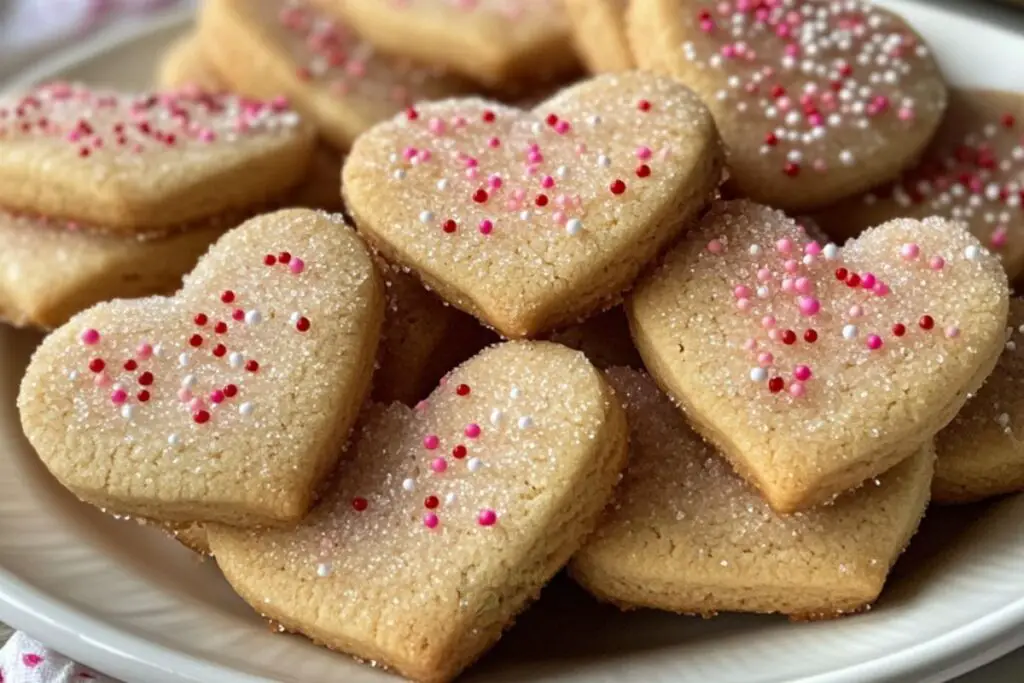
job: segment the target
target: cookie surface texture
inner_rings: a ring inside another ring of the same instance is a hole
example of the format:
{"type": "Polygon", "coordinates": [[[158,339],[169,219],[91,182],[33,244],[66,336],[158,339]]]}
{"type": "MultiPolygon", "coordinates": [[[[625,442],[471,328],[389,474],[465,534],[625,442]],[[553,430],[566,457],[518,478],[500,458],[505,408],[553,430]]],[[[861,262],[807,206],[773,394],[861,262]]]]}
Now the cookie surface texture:
{"type": "Polygon", "coordinates": [[[45,339],[32,358],[17,400],[25,434],[53,475],[81,499],[112,512],[164,522],[216,521],[241,525],[297,522],[310,506],[316,488],[333,466],[368,390],[383,312],[383,288],[366,247],[338,216],[293,209],[253,219],[222,237],[186,278],[182,290],[174,296],[102,303],[80,314],[45,339]]]}
{"type": "Polygon", "coordinates": [[[902,174],[898,181],[826,208],[818,216],[821,224],[838,240],[854,236],[867,227],[901,216],[922,218],[933,215],[966,222],[975,236],[1001,258],[1011,280],[1016,280],[1024,270],[1024,198],[1020,193],[1024,185],[1024,94],[993,91],[952,90],[947,115],[920,163],[902,174]]]}
{"type": "Polygon", "coordinates": [[[946,104],[946,87],[925,43],[899,16],[865,2],[839,3],[803,0],[763,9],[744,2],[690,2],[686,0],[634,0],[627,15],[631,42],[639,67],[673,75],[700,94],[712,110],[728,150],[731,183],[742,196],[795,212],[821,207],[891,179],[918,158],[938,126],[946,104]]]}
{"type": "Polygon", "coordinates": [[[311,120],[315,121],[322,135],[340,150],[347,150],[360,133],[418,101],[450,96],[466,89],[466,83],[431,66],[415,64],[405,59],[381,54],[352,32],[351,28],[303,0],[211,0],[202,4],[198,30],[205,52],[233,89],[243,94],[264,98],[284,94],[311,120]]]}
{"type": "Polygon", "coordinates": [[[1011,299],[1005,348],[994,371],[985,384],[967,403],[948,427],[936,436],[936,448],[939,455],[933,489],[933,500],[942,503],[964,503],[1024,490],[1024,392],[1021,388],[1024,384],[1024,302],[1018,298],[1011,299]]]}
{"type": "Polygon", "coordinates": [[[576,72],[578,64],[572,44],[569,25],[561,0],[483,0],[469,3],[458,0],[413,0],[398,3],[373,0],[315,0],[324,9],[344,17],[360,35],[386,52],[445,67],[470,78],[490,88],[516,88],[535,83],[556,80],[576,72]]]}
{"type": "Polygon", "coordinates": [[[689,90],[663,77],[634,72],[601,76],[568,89],[528,112],[477,99],[431,102],[376,127],[360,138],[343,168],[343,194],[360,231],[390,261],[409,268],[443,298],[509,337],[533,336],[606,308],[707,202],[721,179],[721,149],[710,113],[689,90]]]}
{"type": "Polygon", "coordinates": [[[115,234],[168,233],[201,218],[268,203],[298,184],[307,170],[314,142],[313,131],[286,103],[245,101],[233,95],[184,90],[161,94],[128,95],[59,83],[39,87],[27,93],[0,98],[0,110],[16,123],[0,128],[0,205],[9,210],[83,222],[115,234]]]}
{"type": "Polygon", "coordinates": [[[167,236],[150,239],[95,234],[64,222],[19,216],[0,210],[0,318],[14,326],[53,329],[65,323],[75,314],[100,302],[115,298],[134,298],[159,294],[171,294],[180,287],[183,276],[193,268],[200,257],[231,224],[218,220],[167,236]]]}
{"type": "Polygon", "coordinates": [[[363,425],[341,467],[335,491],[295,530],[245,532],[211,526],[209,539],[219,565],[236,591],[266,617],[328,646],[387,667],[415,681],[448,681],[477,658],[570,557],[593,527],[625,463],[627,429],[621,407],[598,371],[578,352],[548,342],[511,342],[491,347],[458,368],[418,411],[397,404],[380,410],[363,425]]]}
{"type": "Polygon", "coordinates": [[[831,503],[794,515],[777,515],[686,422],[684,416],[643,372],[615,367],[607,372],[609,381],[625,404],[631,432],[629,465],[613,501],[597,529],[570,564],[570,574],[597,597],[625,608],[650,607],[677,612],[709,615],[720,611],[779,612],[800,619],[835,617],[864,609],[878,597],[890,568],[916,530],[927,506],[935,453],[930,443],[893,469],[831,503]]]}
{"type": "Polygon", "coordinates": [[[225,80],[214,68],[204,50],[197,34],[192,32],[174,42],[162,56],[157,69],[157,84],[159,88],[179,88],[193,86],[207,91],[218,92],[226,89],[225,80]]]}
{"type": "Polygon", "coordinates": [[[1003,347],[1008,302],[1007,281],[998,261],[959,225],[938,219],[893,221],[870,230],[844,248],[807,241],[799,227],[783,213],[746,201],[717,202],[687,239],[670,252],[663,267],[638,285],[626,303],[635,343],[654,378],[686,411],[696,429],[718,447],[743,477],[758,487],[775,510],[787,513],[821,503],[898,464],[946,425],[992,370],[1003,347]]]}
{"type": "Polygon", "coordinates": [[[575,46],[579,55],[591,73],[615,72],[635,68],[635,63],[626,33],[626,12],[629,0],[565,0],[566,8],[570,21],[575,46]]]}

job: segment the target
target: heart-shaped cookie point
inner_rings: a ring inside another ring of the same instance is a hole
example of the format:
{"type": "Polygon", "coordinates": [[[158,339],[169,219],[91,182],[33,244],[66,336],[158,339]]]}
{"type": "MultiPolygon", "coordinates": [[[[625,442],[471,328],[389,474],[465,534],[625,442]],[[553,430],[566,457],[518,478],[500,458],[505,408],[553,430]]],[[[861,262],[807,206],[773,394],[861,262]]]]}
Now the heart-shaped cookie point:
{"type": "Polygon", "coordinates": [[[295,530],[249,531],[210,526],[210,544],[221,569],[236,591],[267,618],[330,647],[385,666],[418,681],[447,681],[481,655],[569,558],[593,528],[625,465],[627,428],[621,407],[599,372],[580,353],[549,342],[510,342],[490,347],[458,368],[415,410],[396,404],[378,411],[365,422],[340,469],[335,489],[295,530]]]}
{"type": "Polygon", "coordinates": [[[35,352],[22,383],[18,401],[24,432],[51,473],[81,499],[113,512],[167,522],[216,521],[240,525],[294,523],[306,513],[319,482],[332,469],[368,389],[383,315],[383,288],[367,249],[340,217],[306,210],[287,210],[254,218],[222,237],[200,262],[175,297],[109,301],[82,312],[47,338],[35,352]]]}
{"type": "Polygon", "coordinates": [[[636,288],[626,305],[635,342],[654,378],[684,408],[697,430],[721,450],[742,476],[758,487],[776,511],[789,512],[820,503],[896,465],[947,424],[992,370],[1002,349],[1008,304],[1007,277],[997,261],[961,225],[938,219],[899,219],[870,230],[842,248],[806,240],[801,229],[782,213],[747,201],[717,202],[689,238],[669,252],[664,265],[636,288]]]}
{"type": "Polygon", "coordinates": [[[632,369],[612,368],[607,378],[624,402],[631,433],[629,466],[598,528],[569,564],[573,577],[598,597],[626,608],[649,607],[684,613],[713,614],[720,611],[780,612],[798,619],[827,618],[859,611],[875,601],[883,587],[888,571],[914,534],[928,503],[935,453],[930,441],[913,456],[858,490],[841,495],[833,504],[819,506],[797,515],[778,515],[689,426],[681,413],[647,376],[632,369]]]}
{"type": "Polygon", "coordinates": [[[360,133],[419,101],[452,96],[469,89],[469,83],[427,63],[419,64],[403,58],[380,53],[335,16],[322,11],[305,0],[212,0],[202,3],[199,19],[199,34],[204,52],[233,90],[250,96],[269,97],[284,93],[316,125],[322,136],[338,149],[347,150],[360,133]]]}
{"type": "Polygon", "coordinates": [[[214,68],[204,50],[198,34],[193,32],[178,39],[164,52],[157,68],[156,79],[158,87],[169,89],[193,87],[212,92],[227,90],[225,80],[214,68]]]}
{"type": "Polygon", "coordinates": [[[935,441],[938,454],[935,478],[932,491],[934,501],[940,503],[966,503],[1024,490],[1024,440],[1022,436],[1024,424],[1024,300],[1015,296],[1011,301],[1004,350],[995,369],[983,387],[972,397],[946,429],[938,434],[935,441]]]}
{"type": "Polygon", "coordinates": [[[598,77],[567,89],[528,112],[476,99],[427,103],[373,129],[360,138],[343,168],[343,194],[359,229],[389,260],[410,268],[442,297],[510,337],[533,336],[584,317],[614,303],[640,272],[706,203],[720,182],[722,157],[712,117],[692,92],[668,79],[638,72],[598,77]]]}
{"type": "Polygon", "coordinates": [[[226,94],[208,94],[190,88],[169,93],[131,95],[57,83],[40,86],[22,95],[0,98],[0,203],[5,209],[82,222],[119,234],[155,234],[171,232],[197,219],[267,204],[301,181],[313,150],[314,132],[283,99],[261,102],[226,94]]]}
{"type": "Polygon", "coordinates": [[[946,103],[946,89],[940,72],[925,43],[902,18],[867,1],[823,2],[816,0],[758,3],[743,1],[636,0],[630,4],[628,20],[631,44],[639,66],[679,78],[702,96],[712,110],[729,154],[730,184],[743,196],[788,210],[799,211],[822,207],[890,179],[918,158],[940,123],[946,103]]]}
{"type": "Polygon", "coordinates": [[[629,0],[565,0],[566,11],[570,21],[574,44],[581,59],[592,73],[598,73],[623,71],[635,68],[635,61],[628,40],[626,28],[626,16],[629,0]]]}

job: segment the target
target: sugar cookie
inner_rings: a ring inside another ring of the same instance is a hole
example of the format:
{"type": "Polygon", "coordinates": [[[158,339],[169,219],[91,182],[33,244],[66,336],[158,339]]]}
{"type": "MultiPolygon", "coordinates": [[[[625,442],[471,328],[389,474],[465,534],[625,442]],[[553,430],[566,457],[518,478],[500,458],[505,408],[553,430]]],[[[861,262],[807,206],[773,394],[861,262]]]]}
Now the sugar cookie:
{"type": "Polygon", "coordinates": [[[121,234],[170,232],[194,220],[271,201],[297,184],[306,172],[313,144],[313,132],[284,101],[258,102],[226,94],[213,95],[184,90],[165,94],[127,95],[58,83],[39,87],[25,94],[0,99],[0,205],[7,209],[84,222],[121,234]]]}
{"type": "Polygon", "coordinates": [[[357,32],[386,52],[449,68],[493,88],[514,88],[533,83],[556,80],[576,72],[578,64],[571,42],[570,28],[561,0],[411,0],[399,2],[381,2],[377,0],[315,0],[319,5],[346,18],[357,32]]]}
{"type": "Polygon", "coordinates": [[[629,0],[565,0],[566,7],[577,52],[591,73],[623,71],[635,68],[635,63],[626,33],[626,16],[629,0]]]}
{"type": "Polygon", "coordinates": [[[594,316],[579,324],[557,331],[549,337],[553,341],[583,351],[597,368],[606,368],[614,366],[642,367],[642,362],[630,336],[629,326],[624,310],[620,305],[603,313],[594,316]]]}
{"type": "Polygon", "coordinates": [[[800,0],[769,7],[743,1],[693,2],[686,0],[633,0],[627,17],[633,51],[641,67],[674,75],[701,95],[711,108],[728,150],[731,181],[744,196],[794,212],[818,208],[893,178],[919,156],[939,124],[946,102],[945,85],[924,41],[897,15],[860,0],[843,3],[800,0]]]}
{"type": "Polygon", "coordinates": [[[227,90],[225,80],[214,68],[204,52],[200,39],[196,33],[190,33],[173,43],[160,60],[157,72],[157,83],[159,88],[178,88],[189,86],[212,92],[218,92],[227,90]]]}
{"type": "Polygon", "coordinates": [[[783,213],[746,201],[717,202],[692,235],[669,254],[663,267],[637,286],[627,304],[634,340],[652,376],[683,406],[698,431],[717,446],[745,479],[758,487],[775,510],[786,514],[827,500],[896,465],[946,425],[992,370],[1002,349],[1008,304],[1006,276],[998,262],[962,226],[939,219],[898,219],[869,230],[843,248],[806,241],[800,228],[783,213]]]}
{"type": "Polygon", "coordinates": [[[966,222],[975,236],[1001,258],[1012,281],[1024,271],[1024,101],[1024,94],[992,91],[952,90],[948,113],[920,164],[904,173],[897,182],[840,203],[823,211],[818,217],[831,234],[842,239],[855,235],[868,226],[899,216],[923,217],[937,215],[966,222]]]}
{"type": "Polygon", "coordinates": [[[949,426],[936,436],[936,445],[938,456],[933,492],[934,500],[943,503],[970,502],[1007,493],[1024,490],[1024,364],[1024,299],[1011,298],[1005,348],[994,371],[985,384],[963,408],[949,426]]]}
{"type": "Polygon", "coordinates": [[[451,96],[465,89],[466,83],[443,73],[436,68],[414,64],[403,59],[378,54],[347,27],[301,0],[209,0],[201,5],[199,33],[205,53],[234,90],[251,96],[270,97],[283,93],[318,126],[322,135],[340,150],[348,149],[356,137],[377,122],[388,118],[417,101],[451,96]]]}
{"type": "Polygon", "coordinates": [[[152,239],[95,234],[72,224],[12,214],[0,210],[0,313],[0,319],[19,327],[27,326],[52,329],[65,323],[73,315],[100,302],[115,298],[133,298],[158,294],[172,294],[181,284],[182,278],[216,239],[233,224],[221,219],[164,237],[152,239]]]}
{"type": "Polygon", "coordinates": [[[831,503],[789,516],[776,514],[687,423],[680,412],[646,375],[631,369],[612,368],[607,378],[624,401],[631,433],[629,466],[599,527],[569,565],[572,576],[597,597],[625,608],[649,607],[683,613],[714,614],[721,611],[780,612],[797,619],[831,618],[868,608],[882,590],[888,571],[914,534],[927,506],[935,456],[930,442],[910,458],[855,491],[844,494],[831,503]]]}
{"type": "Polygon", "coordinates": [[[609,499],[625,463],[627,429],[622,409],[598,371],[578,352],[548,342],[513,342],[492,346],[457,369],[416,411],[397,404],[376,412],[364,426],[340,471],[335,491],[295,529],[251,532],[210,526],[210,545],[224,574],[240,596],[269,619],[328,646],[377,663],[414,680],[433,683],[450,680],[482,654],[580,546],[609,499]]]}
{"type": "Polygon", "coordinates": [[[366,248],[340,217],[304,210],[288,210],[254,218],[226,235],[203,257],[175,297],[106,302],[83,312],[48,337],[33,355],[17,399],[24,431],[50,472],[79,498],[112,512],[164,522],[218,521],[242,525],[296,522],[308,511],[316,487],[333,466],[368,390],[384,307],[383,288],[366,248]]]}
{"type": "Polygon", "coordinates": [[[480,319],[507,337],[531,336],[571,323],[613,304],[648,262],[683,229],[712,196],[721,178],[721,151],[711,115],[688,89],[665,78],[637,72],[601,76],[574,86],[528,112],[477,99],[430,102],[373,128],[358,140],[343,168],[343,195],[360,232],[390,261],[408,267],[450,303],[480,319]]]}

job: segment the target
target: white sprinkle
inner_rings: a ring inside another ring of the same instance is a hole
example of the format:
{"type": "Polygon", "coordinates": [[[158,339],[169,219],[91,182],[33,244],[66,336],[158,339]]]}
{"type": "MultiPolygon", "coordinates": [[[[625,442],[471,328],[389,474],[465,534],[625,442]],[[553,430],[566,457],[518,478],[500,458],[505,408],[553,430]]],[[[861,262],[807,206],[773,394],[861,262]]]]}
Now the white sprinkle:
{"type": "Polygon", "coordinates": [[[120,412],[123,418],[130,420],[134,417],[135,411],[135,407],[132,405],[123,405],[120,412]]]}
{"type": "Polygon", "coordinates": [[[576,235],[580,233],[582,229],[582,222],[577,218],[573,218],[566,222],[566,230],[569,235],[576,235]]]}
{"type": "Polygon", "coordinates": [[[850,150],[844,149],[839,154],[839,159],[842,164],[847,165],[852,165],[854,162],[854,156],[850,150]]]}
{"type": "Polygon", "coordinates": [[[419,215],[419,220],[423,223],[431,223],[434,219],[434,215],[431,211],[423,210],[419,215]]]}
{"type": "Polygon", "coordinates": [[[68,374],[67,376],[69,380],[74,381],[78,379],[79,375],[78,371],[76,370],[71,370],[68,374]]]}
{"type": "Polygon", "coordinates": [[[531,130],[534,135],[540,135],[543,131],[543,125],[539,122],[534,122],[531,127],[531,130]]]}
{"type": "Polygon", "coordinates": [[[518,427],[521,429],[527,429],[531,428],[534,424],[532,417],[528,416],[521,416],[518,421],[518,427]]]}
{"type": "Polygon", "coordinates": [[[323,578],[330,576],[332,572],[332,566],[330,562],[322,562],[317,564],[316,571],[318,577],[323,578]]]}
{"type": "Polygon", "coordinates": [[[289,319],[291,325],[296,325],[302,316],[298,311],[292,313],[289,319]]]}
{"type": "Polygon", "coordinates": [[[765,299],[769,297],[770,291],[767,286],[762,285],[757,288],[756,293],[758,298],[765,299]]]}
{"type": "Polygon", "coordinates": [[[520,212],[519,217],[521,220],[526,221],[530,220],[531,216],[531,214],[529,210],[524,210],[520,212]]]}
{"type": "Polygon", "coordinates": [[[436,186],[439,191],[445,191],[448,187],[449,181],[444,178],[437,181],[436,186]]]}
{"type": "Polygon", "coordinates": [[[592,115],[587,118],[587,123],[592,126],[598,125],[602,122],[602,118],[598,115],[592,115]]]}
{"type": "Polygon", "coordinates": [[[969,260],[976,260],[980,257],[981,253],[980,248],[976,245],[970,245],[965,248],[964,252],[964,256],[969,260]]]}
{"type": "MultiPolygon", "coordinates": [[[[521,391],[517,386],[513,386],[510,391],[510,398],[515,399],[519,398],[521,395],[521,391]]],[[[1022,325],[1022,331],[1024,331],[1024,325],[1022,325]]]]}
{"type": "Polygon", "coordinates": [[[416,486],[414,478],[407,478],[402,481],[402,486],[405,491],[410,492],[414,491],[416,486]]]}
{"type": "Polygon", "coordinates": [[[599,166],[607,168],[611,165],[611,161],[609,157],[603,154],[602,154],[597,158],[597,163],[599,166]]]}
{"type": "Polygon", "coordinates": [[[400,181],[406,179],[406,171],[403,169],[396,169],[393,174],[393,178],[400,181]]]}
{"type": "Polygon", "coordinates": [[[482,466],[482,461],[477,457],[473,457],[468,461],[467,466],[470,472],[477,472],[482,466]]]}
{"type": "Polygon", "coordinates": [[[181,386],[189,388],[195,385],[196,379],[194,375],[190,374],[184,377],[181,381],[181,386]]]}
{"type": "Polygon", "coordinates": [[[566,178],[569,174],[569,170],[567,166],[561,165],[556,170],[556,175],[561,179],[566,178]]]}
{"type": "Polygon", "coordinates": [[[179,366],[184,367],[188,365],[189,361],[189,354],[185,353],[181,353],[179,356],[179,366]]]}
{"type": "Polygon", "coordinates": [[[501,421],[503,417],[503,411],[496,408],[491,411],[490,417],[490,421],[492,425],[497,426],[501,421]]]}
{"type": "Polygon", "coordinates": [[[456,498],[456,494],[450,491],[445,497],[445,504],[450,505],[455,502],[456,498]]]}
{"type": "Polygon", "coordinates": [[[248,325],[254,325],[258,324],[262,322],[262,314],[257,310],[253,309],[245,313],[244,321],[248,325]]]}
{"type": "Polygon", "coordinates": [[[244,416],[247,416],[252,414],[254,408],[251,402],[243,402],[239,407],[239,413],[244,416]]]}
{"type": "Polygon", "coordinates": [[[152,347],[153,356],[158,358],[162,357],[163,353],[163,345],[158,343],[152,347]]]}
{"type": "Polygon", "coordinates": [[[850,340],[855,339],[858,333],[858,329],[856,325],[848,324],[843,327],[842,332],[844,339],[850,340]]]}
{"type": "Polygon", "coordinates": [[[749,254],[752,256],[757,256],[761,254],[762,248],[758,244],[754,244],[749,247],[749,254]]]}
{"type": "Polygon", "coordinates": [[[756,367],[751,369],[749,374],[752,381],[757,382],[763,382],[767,377],[767,372],[764,368],[756,367]]]}
{"type": "Polygon", "coordinates": [[[828,260],[835,260],[838,256],[838,247],[832,243],[828,243],[823,249],[823,253],[824,257],[828,260]]]}
{"type": "Polygon", "coordinates": [[[168,445],[172,446],[176,446],[180,444],[180,438],[177,433],[172,433],[167,437],[167,441],[168,445]]]}
{"type": "Polygon", "coordinates": [[[229,356],[228,360],[230,365],[235,368],[241,367],[244,361],[243,355],[238,352],[232,352],[229,356]]]}
{"type": "Polygon", "coordinates": [[[1010,416],[1006,413],[1002,413],[997,416],[996,420],[999,425],[1004,428],[1008,426],[1010,421],[1010,416]]]}

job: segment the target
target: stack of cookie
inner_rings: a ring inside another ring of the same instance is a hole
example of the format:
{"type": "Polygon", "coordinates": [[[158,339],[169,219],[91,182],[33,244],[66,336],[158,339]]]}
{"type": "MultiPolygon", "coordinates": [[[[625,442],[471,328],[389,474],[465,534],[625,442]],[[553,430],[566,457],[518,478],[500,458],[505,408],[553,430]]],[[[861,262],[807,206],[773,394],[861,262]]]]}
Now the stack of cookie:
{"type": "MultiPolygon", "coordinates": [[[[314,189],[307,205],[344,209],[345,214],[290,208],[252,217],[216,241],[174,296],[72,304],[80,313],[43,340],[26,373],[18,400],[25,433],[54,477],[78,497],[111,513],[149,521],[213,557],[237,593],[280,627],[421,681],[448,681],[477,659],[563,566],[591,594],[612,604],[708,615],[721,611],[777,612],[799,619],[834,617],[869,608],[932,501],[964,502],[1024,488],[1022,358],[1012,331],[1024,322],[1024,306],[1008,297],[1021,232],[1021,140],[1011,102],[956,95],[945,119],[947,89],[925,44],[900,17],[858,2],[564,1],[206,0],[195,33],[173,47],[159,70],[169,94],[127,102],[68,86],[47,86],[18,102],[59,100],[62,113],[0,118],[0,178],[18,178],[21,194],[0,190],[2,206],[104,226],[120,235],[183,228],[184,236],[200,216],[226,216],[272,197],[290,185],[314,189]],[[138,144],[148,105],[162,108],[145,135],[185,153],[160,152],[156,164],[109,148],[138,144]],[[281,178],[259,168],[294,168],[269,155],[270,140],[321,160],[281,178]],[[250,174],[227,170],[200,142],[224,141],[250,174]],[[558,86],[578,68],[571,44],[591,70],[612,72],[558,86]],[[528,108],[507,105],[544,86],[556,91],[528,108]],[[89,117],[109,108],[122,112],[99,133],[89,117]],[[840,247],[816,227],[851,239],[840,247]],[[39,160],[43,154],[64,155],[59,167],[39,160]]],[[[96,299],[148,294],[125,286],[96,299]]],[[[54,277],[75,270],[53,262],[54,277]]]]}

